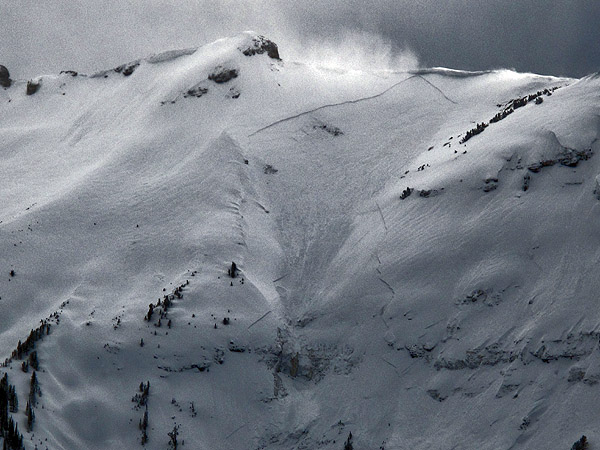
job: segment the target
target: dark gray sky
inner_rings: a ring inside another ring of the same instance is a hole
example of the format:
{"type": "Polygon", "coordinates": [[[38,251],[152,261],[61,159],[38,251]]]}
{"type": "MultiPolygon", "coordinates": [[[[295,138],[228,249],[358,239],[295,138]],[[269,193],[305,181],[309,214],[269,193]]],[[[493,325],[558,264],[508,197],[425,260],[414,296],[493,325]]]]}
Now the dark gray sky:
{"type": "Polygon", "coordinates": [[[403,68],[415,66],[417,57],[419,66],[441,66],[463,69],[514,68],[520,71],[579,77],[600,70],[600,0],[334,0],[323,1],[265,0],[43,0],[0,0],[0,29],[4,30],[0,45],[0,64],[6,65],[14,78],[23,78],[70,69],[88,72],[111,67],[153,53],[169,49],[193,47],[249,29],[265,34],[279,44],[282,56],[295,59],[325,58],[358,65],[382,65],[403,68]]]}

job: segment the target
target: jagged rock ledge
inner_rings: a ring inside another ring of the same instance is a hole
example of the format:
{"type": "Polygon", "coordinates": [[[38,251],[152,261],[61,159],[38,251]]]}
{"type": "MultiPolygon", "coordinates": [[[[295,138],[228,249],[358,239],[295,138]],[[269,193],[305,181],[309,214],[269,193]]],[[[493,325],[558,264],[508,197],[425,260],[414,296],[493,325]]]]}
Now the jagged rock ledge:
{"type": "Polygon", "coordinates": [[[246,47],[238,48],[242,53],[247,56],[253,56],[253,55],[266,53],[270,58],[280,60],[280,58],[278,50],[278,46],[272,41],[261,35],[256,35],[258,36],[253,37],[251,43],[246,47]]]}

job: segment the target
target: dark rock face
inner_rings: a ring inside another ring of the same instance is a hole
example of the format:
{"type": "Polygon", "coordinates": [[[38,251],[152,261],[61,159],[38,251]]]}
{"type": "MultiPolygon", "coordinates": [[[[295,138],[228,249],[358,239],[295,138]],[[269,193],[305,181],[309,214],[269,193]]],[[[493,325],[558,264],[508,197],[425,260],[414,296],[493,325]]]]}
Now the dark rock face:
{"type": "Polygon", "coordinates": [[[5,87],[5,88],[10,87],[11,83],[10,75],[8,70],[5,66],[1,65],[0,66],[0,86],[5,87]]]}
{"type": "Polygon", "coordinates": [[[564,148],[563,153],[552,159],[543,160],[532,164],[528,166],[528,170],[534,173],[540,172],[542,168],[552,166],[558,163],[563,166],[572,167],[576,167],[580,161],[584,161],[590,159],[594,152],[590,149],[587,149],[580,151],[568,148],[564,148]]]}
{"type": "Polygon", "coordinates": [[[216,83],[225,83],[238,76],[238,71],[235,69],[231,69],[225,68],[221,66],[217,66],[214,70],[208,77],[208,79],[213,81],[216,83]]]}
{"type": "Polygon", "coordinates": [[[277,45],[273,42],[263,36],[257,36],[253,38],[252,43],[249,47],[244,49],[240,49],[244,55],[249,56],[266,53],[270,58],[279,60],[280,59],[277,45]]]}
{"type": "Polygon", "coordinates": [[[200,87],[199,86],[190,89],[184,94],[184,98],[192,97],[196,97],[198,98],[204,95],[208,92],[208,88],[200,87]]]}
{"type": "Polygon", "coordinates": [[[135,63],[126,64],[119,66],[113,70],[118,73],[122,73],[125,76],[129,76],[134,73],[134,72],[139,65],[139,62],[133,62],[135,63]]]}

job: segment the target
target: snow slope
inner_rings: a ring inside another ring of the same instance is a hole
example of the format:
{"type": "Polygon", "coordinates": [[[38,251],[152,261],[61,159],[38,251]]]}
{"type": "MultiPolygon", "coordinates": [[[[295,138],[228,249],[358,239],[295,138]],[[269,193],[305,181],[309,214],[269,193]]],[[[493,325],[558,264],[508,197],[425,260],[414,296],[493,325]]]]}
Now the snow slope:
{"type": "Polygon", "coordinates": [[[26,96],[26,80],[0,91],[0,303],[0,342],[4,359],[44,319],[53,315],[51,332],[36,343],[40,390],[33,432],[26,432],[25,406],[31,372],[23,373],[17,357],[2,369],[19,393],[19,411],[14,414],[28,449],[116,449],[140,447],[139,422],[146,408],[131,400],[149,380],[147,449],[168,449],[169,433],[177,425],[180,447],[198,449],[342,449],[350,431],[355,448],[414,449],[493,449],[568,448],[583,434],[600,447],[596,401],[600,377],[598,292],[599,204],[595,195],[600,131],[600,78],[564,79],[505,71],[472,72],[432,69],[413,72],[343,71],[278,60],[265,53],[245,56],[268,42],[250,32],[194,49],[160,54],[93,75],[67,73],[38,77],[39,91],[26,96]],[[533,99],[463,143],[466,132],[510,107],[509,101],[559,86],[538,105],[533,99]],[[147,321],[148,305],[171,294],[172,303],[159,328],[160,306],[147,321]],[[238,75],[220,84],[208,76],[233,74],[238,75]],[[235,280],[226,273],[233,260],[240,270],[235,280]]]}

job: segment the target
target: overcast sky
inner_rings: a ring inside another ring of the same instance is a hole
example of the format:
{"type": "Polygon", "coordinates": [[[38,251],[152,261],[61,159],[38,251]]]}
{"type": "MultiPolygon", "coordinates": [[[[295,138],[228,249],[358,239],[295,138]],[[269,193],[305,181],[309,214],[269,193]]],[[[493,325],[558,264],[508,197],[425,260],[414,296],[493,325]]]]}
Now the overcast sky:
{"type": "Polygon", "coordinates": [[[0,43],[0,64],[6,65],[14,78],[23,78],[70,69],[86,72],[113,67],[121,63],[164,50],[193,47],[249,29],[262,33],[276,42],[284,59],[312,59],[316,57],[339,63],[403,68],[441,66],[463,69],[515,68],[520,71],[579,77],[600,70],[600,0],[324,0],[175,0],[169,1],[147,0],[0,0],[0,27],[3,31],[0,43]]]}

